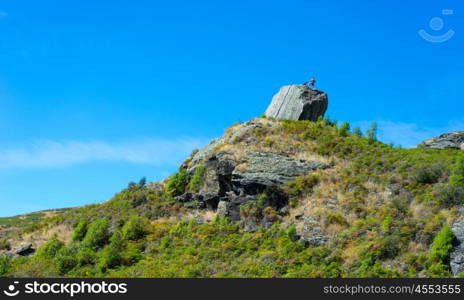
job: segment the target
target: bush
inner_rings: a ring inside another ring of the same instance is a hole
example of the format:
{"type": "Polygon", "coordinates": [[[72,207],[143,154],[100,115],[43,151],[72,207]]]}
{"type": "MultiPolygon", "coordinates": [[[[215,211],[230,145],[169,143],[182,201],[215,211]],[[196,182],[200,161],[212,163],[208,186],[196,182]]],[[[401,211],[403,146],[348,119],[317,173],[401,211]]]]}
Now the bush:
{"type": "Polygon", "coordinates": [[[271,185],[273,186],[267,186],[264,191],[263,194],[264,196],[265,206],[269,206],[275,208],[281,208],[288,204],[288,196],[280,187],[276,185],[271,185]]]}
{"type": "Polygon", "coordinates": [[[377,141],[377,133],[378,127],[377,123],[372,123],[370,127],[366,132],[366,135],[369,141],[377,141]]]}
{"type": "Polygon", "coordinates": [[[381,247],[379,255],[379,258],[384,259],[390,259],[394,258],[399,254],[400,250],[400,240],[399,236],[395,235],[388,235],[382,238],[381,239],[381,247]]]}
{"type": "Polygon", "coordinates": [[[297,177],[296,179],[292,181],[287,184],[289,188],[289,195],[292,197],[299,197],[305,194],[311,193],[315,185],[316,186],[319,182],[319,178],[320,177],[315,174],[309,174],[309,175],[297,177]]]}
{"type": "Polygon", "coordinates": [[[147,224],[146,220],[138,216],[132,216],[124,225],[122,228],[122,234],[125,239],[132,240],[137,240],[145,236],[146,232],[145,228],[147,224]]]}
{"type": "Polygon", "coordinates": [[[81,241],[85,236],[87,232],[88,228],[88,221],[85,219],[81,219],[75,228],[72,238],[73,241],[81,241]]]}
{"type": "Polygon", "coordinates": [[[147,202],[148,200],[148,198],[145,190],[139,190],[132,193],[131,196],[132,207],[137,207],[147,202]]]}
{"type": "Polygon", "coordinates": [[[97,256],[97,254],[92,250],[88,248],[83,247],[76,255],[77,261],[79,266],[82,266],[90,264],[94,264],[96,260],[97,256]]]}
{"type": "Polygon", "coordinates": [[[363,133],[361,129],[359,128],[361,127],[355,127],[353,130],[353,134],[357,136],[362,137],[363,135],[363,133]]]}
{"type": "Polygon", "coordinates": [[[340,127],[338,131],[338,134],[341,136],[347,136],[350,130],[350,124],[346,122],[344,122],[340,127]]]}
{"type": "Polygon", "coordinates": [[[38,250],[36,255],[37,257],[48,258],[54,258],[58,252],[63,246],[64,248],[64,243],[58,239],[56,235],[54,235],[50,240],[41,247],[38,250]]]}
{"type": "Polygon", "coordinates": [[[172,176],[168,178],[167,182],[166,183],[166,193],[171,196],[173,197],[178,196],[184,193],[188,182],[188,173],[182,168],[180,168],[178,172],[172,176]]]}
{"type": "Polygon", "coordinates": [[[101,254],[99,262],[100,267],[104,268],[104,269],[108,268],[112,268],[121,264],[122,260],[122,256],[121,253],[123,249],[123,239],[121,231],[115,231],[110,240],[110,244],[104,248],[101,254]]]}
{"type": "Polygon", "coordinates": [[[97,249],[105,245],[109,237],[109,224],[110,226],[109,220],[105,219],[99,219],[90,225],[88,230],[83,241],[83,245],[92,249],[97,249]]]}
{"type": "Polygon", "coordinates": [[[450,184],[444,184],[436,188],[435,192],[437,201],[439,205],[446,208],[458,205],[462,205],[464,202],[464,187],[452,185],[450,184]]]}
{"type": "Polygon", "coordinates": [[[72,251],[64,245],[57,253],[55,260],[57,267],[60,273],[60,274],[64,275],[70,271],[78,265],[78,261],[76,257],[72,251]]]}
{"type": "Polygon", "coordinates": [[[453,170],[452,174],[450,178],[450,183],[457,186],[463,186],[464,188],[464,157],[460,157],[462,158],[459,158],[453,170]]]}
{"type": "Polygon", "coordinates": [[[11,267],[11,259],[4,255],[0,255],[0,277],[2,277],[8,273],[11,267]]]}
{"type": "Polygon", "coordinates": [[[449,261],[450,252],[453,247],[453,243],[455,239],[455,237],[450,227],[445,225],[441,230],[436,236],[433,242],[430,255],[432,260],[447,265],[449,261]]]}
{"type": "Polygon", "coordinates": [[[200,190],[203,180],[205,172],[205,170],[206,170],[204,165],[198,165],[200,166],[196,167],[191,179],[188,185],[188,189],[192,191],[198,192],[200,190]]]}
{"type": "Polygon", "coordinates": [[[414,177],[416,182],[418,183],[425,184],[432,184],[437,183],[442,176],[443,174],[444,169],[442,165],[438,164],[433,164],[435,165],[421,167],[417,169],[416,169],[414,177]]]}

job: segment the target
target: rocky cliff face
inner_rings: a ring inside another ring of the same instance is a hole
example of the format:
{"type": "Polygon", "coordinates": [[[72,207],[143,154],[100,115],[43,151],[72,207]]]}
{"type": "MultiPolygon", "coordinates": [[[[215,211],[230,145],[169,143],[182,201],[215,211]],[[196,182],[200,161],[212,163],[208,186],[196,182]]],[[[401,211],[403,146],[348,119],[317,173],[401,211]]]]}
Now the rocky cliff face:
{"type": "Polygon", "coordinates": [[[328,107],[328,97],[326,93],[303,85],[288,85],[281,88],[277,94],[273,98],[271,103],[265,113],[266,117],[284,120],[282,119],[297,120],[307,120],[316,121],[319,117],[323,117],[328,107]]]}
{"type": "Polygon", "coordinates": [[[193,154],[182,166],[191,177],[201,169],[202,184],[198,190],[189,190],[175,199],[181,202],[194,202],[199,209],[210,209],[216,211],[220,215],[229,217],[233,221],[242,220],[246,230],[253,231],[259,226],[270,226],[274,222],[261,215],[244,215],[241,206],[258,201],[263,201],[262,205],[272,207],[277,211],[286,209],[288,198],[280,191],[280,187],[299,176],[306,175],[320,169],[325,169],[329,167],[325,162],[309,160],[295,158],[281,150],[273,149],[256,143],[256,136],[262,131],[268,130],[277,124],[263,119],[257,119],[245,123],[237,125],[223,137],[214,141],[203,149],[193,154]],[[249,145],[246,149],[243,145],[249,145]]]}
{"type": "Polygon", "coordinates": [[[426,148],[435,149],[459,149],[464,150],[464,131],[458,131],[456,132],[452,132],[440,135],[440,136],[429,139],[421,143],[419,146],[426,148]]]}

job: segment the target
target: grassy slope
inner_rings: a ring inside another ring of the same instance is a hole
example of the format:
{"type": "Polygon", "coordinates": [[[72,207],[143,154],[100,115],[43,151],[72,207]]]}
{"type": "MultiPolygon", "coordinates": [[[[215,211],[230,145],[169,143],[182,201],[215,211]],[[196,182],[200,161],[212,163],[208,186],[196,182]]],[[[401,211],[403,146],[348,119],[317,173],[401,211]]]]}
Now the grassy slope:
{"type": "MultiPolygon", "coordinates": [[[[72,242],[63,243],[53,237],[34,257],[17,259],[0,258],[0,273],[4,276],[70,276],[153,277],[295,277],[434,276],[446,277],[451,275],[448,268],[449,248],[452,239],[448,227],[459,215],[457,208],[463,201],[461,189],[449,183],[449,178],[459,158],[463,156],[462,151],[450,150],[400,149],[348,133],[343,128],[329,122],[286,121],[280,122],[261,119],[262,126],[232,144],[222,145],[219,150],[231,150],[246,149],[284,153],[297,158],[317,158],[333,164],[332,168],[297,180],[283,188],[290,196],[291,210],[286,216],[276,216],[278,222],[270,229],[262,229],[254,233],[243,232],[237,224],[232,224],[222,218],[214,218],[214,213],[191,209],[188,205],[177,203],[158,184],[146,186],[133,184],[106,203],[73,209],[29,227],[26,232],[45,231],[64,225],[75,227],[80,221],[78,237],[72,242]],[[303,218],[294,218],[302,214],[317,221],[330,242],[320,247],[307,247],[294,236],[304,225],[303,218]],[[94,221],[108,219],[106,225],[94,221]]],[[[236,125],[225,134],[229,135],[242,125],[236,125]]]]}
{"type": "Polygon", "coordinates": [[[0,225],[11,227],[19,227],[21,228],[33,225],[41,221],[46,218],[60,214],[67,210],[67,208],[63,209],[57,209],[41,211],[34,212],[26,214],[9,217],[0,217],[0,225]]]}

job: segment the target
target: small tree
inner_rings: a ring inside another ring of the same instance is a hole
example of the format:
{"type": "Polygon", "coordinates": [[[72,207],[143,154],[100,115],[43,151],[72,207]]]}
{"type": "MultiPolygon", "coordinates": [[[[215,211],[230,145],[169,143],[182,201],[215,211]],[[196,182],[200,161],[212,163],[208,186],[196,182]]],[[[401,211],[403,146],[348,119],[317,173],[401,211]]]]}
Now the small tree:
{"type": "Polygon", "coordinates": [[[90,248],[95,249],[103,246],[107,242],[109,235],[109,220],[105,219],[99,219],[90,225],[88,230],[83,241],[83,245],[90,248]]]}
{"type": "Polygon", "coordinates": [[[36,255],[37,257],[50,258],[54,258],[60,249],[65,246],[63,242],[58,239],[56,233],[50,240],[41,247],[38,250],[36,255]]]}
{"type": "Polygon", "coordinates": [[[105,268],[112,268],[121,264],[122,260],[122,256],[121,253],[123,249],[123,243],[124,243],[122,235],[120,231],[115,231],[112,236],[110,240],[110,244],[104,248],[101,254],[99,263],[100,267],[105,268]]]}
{"type": "Polygon", "coordinates": [[[63,275],[67,273],[78,265],[78,261],[75,255],[75,253],[65,246],[64,245],[57,253],[55,257],[55,262],[61,275],[63,275]]]}
{"type": "Polygon", "coordinates": [[[188,183],[188,173],[182,168],[180,168],[179,171],[168,179],[166,185],[166,190],[167,194],[173,197],[183,194],[188,183]]]}
{"type": "Polygon", "coordinates": [[[360,127],[355,127],[353,130],[353,134],[358,135],[356,136],[362,137],[363,135],[363,133],[360,127]]]}
{"type": "Polygon", "coordinates": [[[340,127],[338,131],[339,135],[342,136],[347,136],[350,130],[350,124],[348,122],[344,122],[340,127]]]}
{"type": "Polygon", "coordinates": [[[139,182],[139,186],[141,187],[145,187],[146,183],[147,182],[146,177],[142,177],[139,182]]]}
{"type": "Polygon", "coordinates": [[[366,132],[367,137],[369,141],[373,141],[371,142],[377,141],[377,134],[378,126],[376,122],[372,123],[370,127],[366,132]]]}
{"type": "Polygon", "coordinates": [[[122,228],[122,234],[125,239],[132,240],[136,240],[142,238],[146,233],[145,226],[146,228],[146,220],[138,216],[132,216],[124,225],[122,228]]]}
{"type": "Polygon", "coordinates": [[[73,241],[81,241],[85,236],[87,232],[88,226],[88,221],[85,219],[81,219],[75,228],[72,238],[73,241]]]}

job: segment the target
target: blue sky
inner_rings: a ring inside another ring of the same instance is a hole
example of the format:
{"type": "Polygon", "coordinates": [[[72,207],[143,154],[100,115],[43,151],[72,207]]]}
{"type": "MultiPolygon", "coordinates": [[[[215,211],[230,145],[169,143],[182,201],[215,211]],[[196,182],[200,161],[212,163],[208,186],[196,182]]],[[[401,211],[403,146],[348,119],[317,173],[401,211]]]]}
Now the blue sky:
{"type": "Polygon", "coordinates": [[[122,1],[115,0],[38,1],[2,0],[0,7],[0,217],[42,209],[73,206],[104,201],[131,182],[145,176],[151,181],[159,180],[172,173],[193,148],[201,147],[236,121],[245,121],[263,113],[272,96],[282,85],[302,82],[314,75],[318,80],[317,86],[329,94],[329,115],[334,119],[365,127],[375,120],[380,126],[379,139],[409,147],[426,138],[451,130],[464,130],[463,101],[464,2],[460,1],[230,1],[122,1]],[[444,37],[451,29],[454,34],[448,41],[433,43],[418,35],[421,28],[434,37],[444,37]]]}

